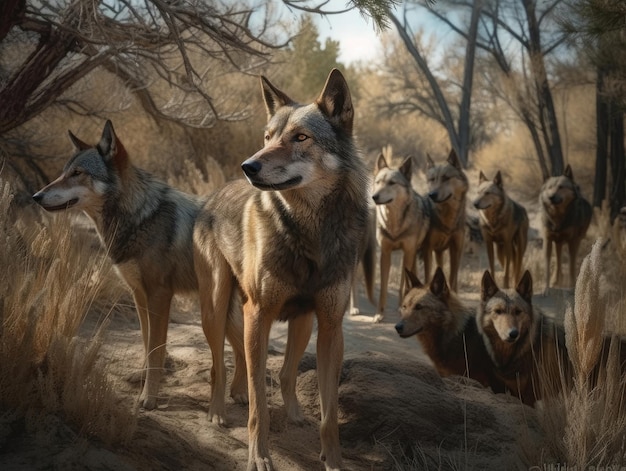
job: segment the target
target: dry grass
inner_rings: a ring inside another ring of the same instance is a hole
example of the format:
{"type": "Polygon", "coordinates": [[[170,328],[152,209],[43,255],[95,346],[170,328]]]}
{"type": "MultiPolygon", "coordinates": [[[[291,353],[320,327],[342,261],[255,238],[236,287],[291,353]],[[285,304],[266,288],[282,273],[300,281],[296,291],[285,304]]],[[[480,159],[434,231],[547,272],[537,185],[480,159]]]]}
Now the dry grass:
{"type": "Polygon", "coordinates": [[[591,379],[591,373],[601,359],[602,345],[605,332],[605,320],[612,307],[607,298],[602,295],[601,285],[604,266],[602,250],[606,246],[603,240],[597,240],[587,257],[583,261],[576,285],[574,306],[567,309],[565,316],[566,344],[574,370],[573,385],[562,398],[545,402],[543,409],[543,421],[546,439],[544,446],[529,461],[535,463],[575,466],[579,469],[626,465],[626,418],[623,401],[625,391],[626,375],[621,371],[618,348],[619,342],[612,340],[605,366],[601,367],[597,381],[591,379]]]}
{"type": "Polygon", "coordinates": [[[102,336],[101,328],[88,343],[78,339],[78,330],[86,314],[91,311],[105,319],[120,291],[110,265],[103,255],[85,249],[94,241],[87,233],[76,228],[68,230],[71,220],[65,215],[42,219],[26,214],[18,214],[11,206],[12,195],[10,185],[0,180],[0,235],[4,249],[0,254],[4,280],[0,287],[0,402],[2,409],[16,411],[26,419],[27,426],[36,428],[42,416],[54,414],[71,423],[84,434],[97,437],[107,443],[125,441],[133,432],[136,418],[130,410],[117,404],[118,399],[107,377],[105,368],[97,361],[102,336]]]}

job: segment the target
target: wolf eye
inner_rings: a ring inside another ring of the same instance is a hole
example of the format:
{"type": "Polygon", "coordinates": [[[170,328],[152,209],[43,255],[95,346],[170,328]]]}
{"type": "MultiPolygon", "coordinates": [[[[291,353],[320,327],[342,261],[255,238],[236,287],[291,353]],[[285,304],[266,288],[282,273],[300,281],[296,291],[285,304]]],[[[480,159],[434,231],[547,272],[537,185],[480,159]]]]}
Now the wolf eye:
{"type": "Polygon", "coordinates": [[[304,134],[298,134],[296,137],[296,139],[297,141],[302,142],[308,139],[308,136],[304,134]]]}
{"type": "Polygon", "coordinates": [[[500,308],[498,308],[494,310],[495,314],[500,315],[504,313],[504,310],[500,308]]]}
{"type": "Polygon", "coordinates": [[[72,173],[71,177],[72,176],[78,176],[82,174],[82,171],[78,169],[75,169],[72,173]]]}
{"type": "Polygon", "coordinates": [[[271,136],[269,135],[271,134],[267,133],[264,136],[264,140],[267,141],[269,141],[271,136]]]}

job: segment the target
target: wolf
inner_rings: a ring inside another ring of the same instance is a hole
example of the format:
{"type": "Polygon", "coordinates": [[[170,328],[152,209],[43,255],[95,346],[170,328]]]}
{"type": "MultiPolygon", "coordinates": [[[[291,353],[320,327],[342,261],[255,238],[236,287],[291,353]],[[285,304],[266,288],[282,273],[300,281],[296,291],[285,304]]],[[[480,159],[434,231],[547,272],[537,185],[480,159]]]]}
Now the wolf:
{"type": "Polygon", "coordinates": [[[263,148],[241,163],[246,180],[234,180],[211,196],[198,217],[194,234],[194,244],[199,265],[205,262],[212,270],[202,270],[201,291],[206,298],[212,298],[213,307],[222,309],[227,305],[231,289],[241,289],[243,298],[245,352],[248,366],[249,401],[249,470],[273,470],[268,444],[269,414],[266,399],[266,365],[269,333],[273,321],[288,321],[288,337],[283,366],[279,375],[282,394],[288,418],[296,423],[304,420],[295,392],[297,367],[311,336],[314,316],[317,320],[317,361],[321,416],[321,458],[327,470],[338,470],[342,464],[338,428],[338,386],[343,358],[342,320],[348,304],[357,261],[360,241],[368,226],[369,175],[357,150],[353,130],[354,109],[347,82],[339,70],[332,69],[317,99],[309,104],[299,104],[265,78],[261,76],[261,88],[267,114],[263,148]]]}
{"type": "Polygon", "coordinates": [[[572,370],[565,344],[565,337],[563,328],[541,313],[532,303],[533,287],[531,273],[526,269],[515,289],[500,289],[487,269],[483,275],[481,283],[481,299],[477,316],[477,326],[493,363],[496,376],[505,384],[507,390],[525,404],[533,406],[537,400],[549,395],[556,395],[566,386],[572,370]]]}
{"type": "Polygon", "coordinates": [[[429,228],[429,222],[425,200],[413,188],[411,184],[412,170],[412,157],[407,157],[399,167],[390,167],[382,152],[377,158],[374,175],[374,184],[372,198],[376,206],[376,236],[380,249],[380,292],[377,312],[374,317],[374,322],[380,322],[384,318],[387,296],[387,290],[391,261],[391,255],[393,250],[403,250],[403,267],[400,288],[399,299],[401,299],[405,275],[405,270],[416,271],[416,257],[419,250],[429,228]]]}
{"type": "Polygon", "coordinates": [[[466,214],[466,196],[469,185],[467,177],[463,171],[456,152],[452,148],[446,162],[437,166],[428,154],[427,161],[426,178],[428,187],[427,216],[431,222],[420,251],[424,263],[426,283],[430,279],[432,256],[432,252],[435,252],[437,266],[442,266],[444,250],[449,250],[450,268],[449,281],[452,290],[457,291],[457,279],[465,238],[466,214]]]}
{"type": "Polygon", "coordinates": [[[403,299],[400,309],[401,319],[394,327],[401,338],[416,336],[428,356],[441,376],[459,375],[471,378],[498,393],[505,392],[504,383],[496,377],[493,364],[476,324],[476,313],[463,305],[461,301],[448,287],[442,267],[437,267],[432,280],[427,286],[423,285],[412,271],[406,269],[406,280],[403,299]]]}
{"type": "Polygon", "coordinates": [[[616,247],[616,250],[622,262],[626,262],[626,206],[620,209],[612,225],[612,234],[614,243],[616,247]]]}
{"type": "MultiPolygon", "coordinates": [[[[158,391],[164,365],[171,300],[176,293],[192,293],[198,291],[198,283],[194,267],[192,238],[195,220],[201,209],[205,199],[181,192],[156,179],[153,175],[133,165],[126,149],[116,134],[111,121],[107,119],[100,140],[95,146],[87,144],[68,132],[75,151],[58,178],[33,195],[33,199],[46,211],[82,210],[91,218],[117,272],[126,283],[132,292],[140,323],[145,353],[145,380],[139,402],[146,409],[153,409],[157,406],[158,391]]],[[[212,351],[212,397],[209,415],[211,421],[222,424],[225,420],[224,398],[226,377],[224,362],[224,335],[226,334],[235,352],[235,374],[231,387],[231,395],[238,402],[247,402],[247,391],[243,337],[243,320],[240,310],[238,316],[234,304],[232,309],[225,310],[223,318],[210,322],[207,318],[202,319],[203,329],[212,351]]]]}
{"type": "Polygon", "coordinates": [[[510,288],[509,282],[512,264],[513,280],[518,281],[522,273],[523,257],[526,250],[528,237],[529,219],[525,208],[509,197],[504,189],[501,172],[497,172],[492,182],[480,170],[479,177],[478,195],[473,202],[474,207],[478,210],[480,219],[480,227],[486,246],[490,271],[495,277],[494,250],[494,243],[499,262],[504,269],[504,288],[510,288]]]}
{"type": "Polygon", "coordinates": [[[591,221],[592,211],[590,203],[582,196],[579,186],[575,183],[571,166],[567,165],[563,175],[549,178],[544,183],[541,189],[539,199],[541,211],[546,271],[545,278],[545,287],[546,293],[550,287],[551,276],[550,269],[552,246],[553,242],[556,250],[556,283],[561,284],[561,251],[563,244],[568,244],[569,254],[569,284],[573,289],[576,279],[576,259],[580,244],[584,238],[591,221]]]}

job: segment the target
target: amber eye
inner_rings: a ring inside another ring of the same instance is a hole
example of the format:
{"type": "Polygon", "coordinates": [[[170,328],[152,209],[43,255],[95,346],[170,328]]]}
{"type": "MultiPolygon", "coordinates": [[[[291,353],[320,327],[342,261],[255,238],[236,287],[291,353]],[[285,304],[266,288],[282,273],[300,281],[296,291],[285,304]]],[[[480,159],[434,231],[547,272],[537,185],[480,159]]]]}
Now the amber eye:
{"type": "Polygon", "coordinates": [[[302,142],[308,139],[308,136],[304,134],[298,134],[296,138],[297,141],[302,142]]]}
{"type": "Polygon", "coordinates": [[[498,308],[494,310],[495,314],[500,315],[504,313],[504,310],[500,308],[498,308]]]}
{"type": "Polygon", "coordinates": [[[72,176],[78,176],[82,174],[82,171],[80,169],[76,169],[72,172],[72,176]]]}
{"type": "Polygon", "coordinates": [[[264,136],[264,140],[267,141],[271,140],[270,139],[270,135],[266,133],[264,136]]]}

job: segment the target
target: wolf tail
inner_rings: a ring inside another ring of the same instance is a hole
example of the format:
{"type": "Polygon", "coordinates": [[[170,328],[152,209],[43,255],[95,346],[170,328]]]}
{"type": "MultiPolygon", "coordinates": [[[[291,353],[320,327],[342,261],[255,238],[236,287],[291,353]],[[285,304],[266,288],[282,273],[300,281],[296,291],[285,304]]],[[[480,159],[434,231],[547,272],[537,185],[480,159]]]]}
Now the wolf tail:
{"type": "Polygon", "coordinates": [[[376,252],[377,244],[375,234],[375,227],[376,223],[375,213],[370,215],[370,222],[371,228],[368,228],[366,240],[364,242],[364,248],[361,261],[362,262],[367,295],[370,302],[373,306],[376,306],[376,302],[374,296],[374,282],[376,262],[376,252]]]}

